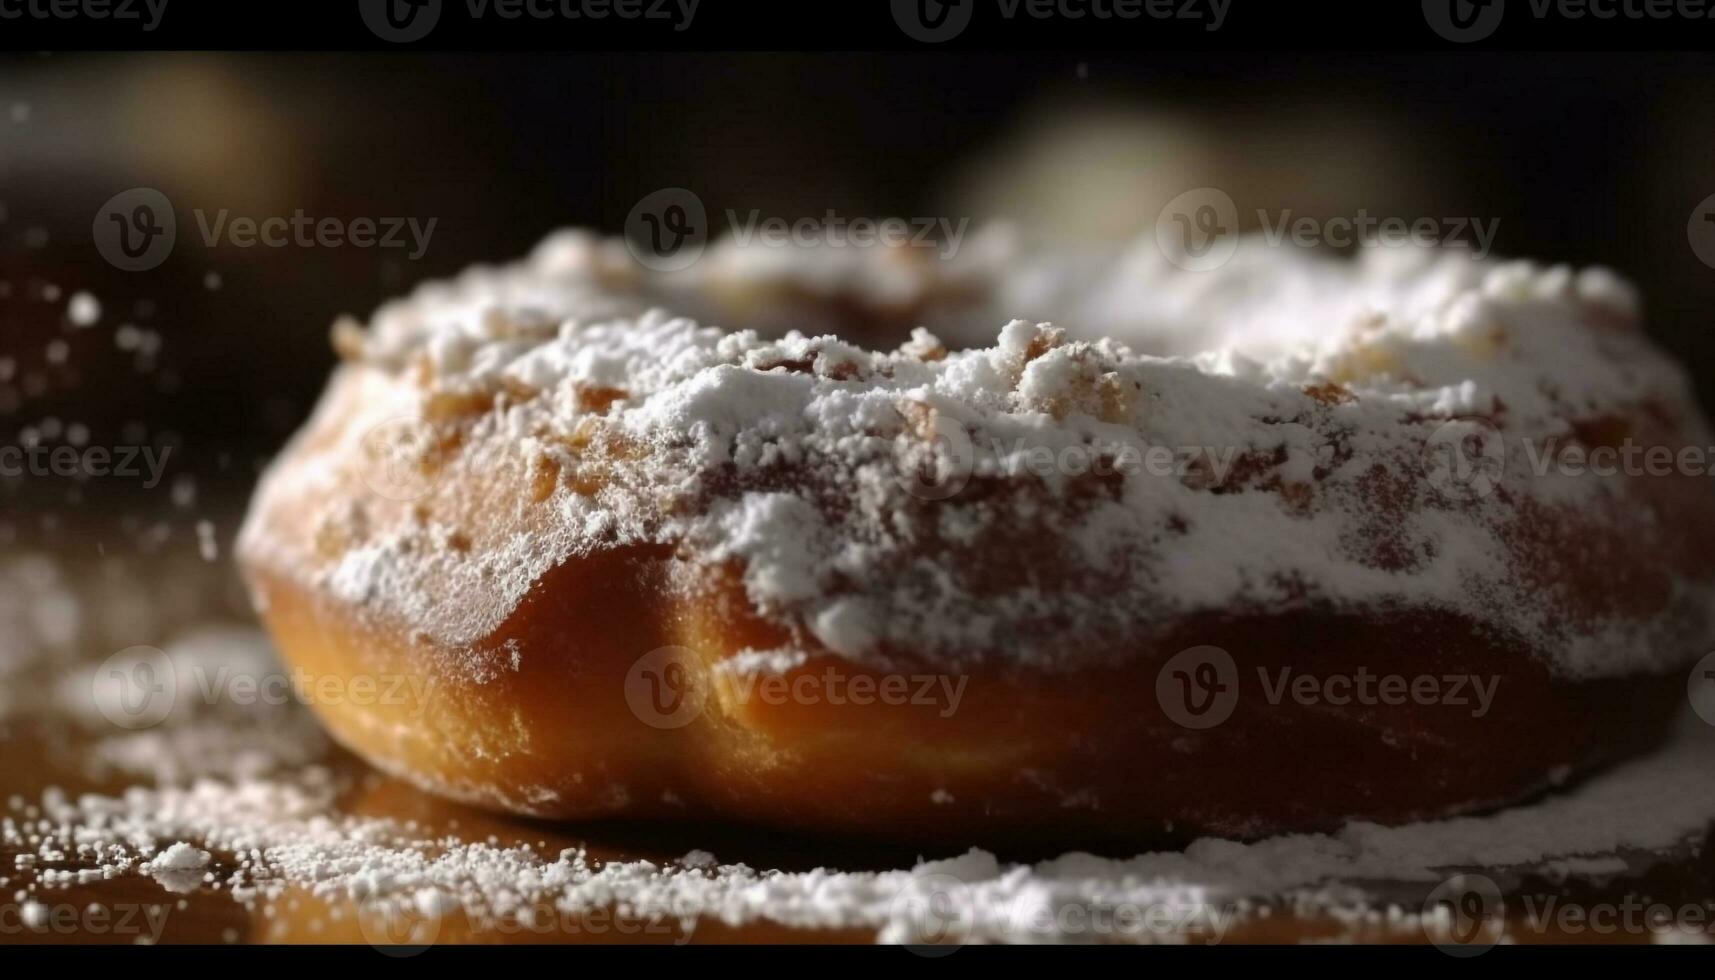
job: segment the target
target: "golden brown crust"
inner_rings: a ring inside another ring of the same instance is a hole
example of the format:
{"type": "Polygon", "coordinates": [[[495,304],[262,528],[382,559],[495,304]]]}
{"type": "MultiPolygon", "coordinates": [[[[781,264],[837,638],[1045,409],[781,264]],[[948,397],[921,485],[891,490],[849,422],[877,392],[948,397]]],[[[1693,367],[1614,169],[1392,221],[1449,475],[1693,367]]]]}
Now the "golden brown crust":
{"type": "Polygon", "coordinates": [[[743,591],[688,601],[674,585],[670,555],[615,550],[561,565],[482,647],[497,656],[518,650],[518,666],[480,682],[461,669],[436,668],[470,654],[363,624],[325,596],[262,572],[253,581],[267,602],[267,623],[288,659],[312,678],[371,678],[380,690],[402,675],[427,696],[392,705],[317,704],[335,737],[385,770],[470,802],[546,817],[732,820],[803,831],[948,842],[1132,843],[1206,834],[1236,836],[1332,829],[1351,819],[1389,823],[1469,811],[1513,801],[1652,743],[1665,729],[1684,687],[1681,678],[1652,676],[1580,682],[1557,681],[1523,649],[1509,649],[1458,618],[1417,613],[1375,618],[1309,614],[1180,623],[1162,650],[1142,651],[1125,667],[1066,673],[999,670],[956,676],[893,675],[902,699],[880,700],[889,675],[827,656],[784,670],[780,698],[744,684],[716,666],[767,638],[767,624],[728,615],[743,591]],[[1450,703],[1336,705],[1269,696],[1282,671],[1313,656],[1321,676],[1469,677],[1494,691],[1491,709],[1480,714],[1474,689],[1448,695],[1450,703]],[[1212,644],[1232,654],[1240,693],[1227,720],[1205,731],[1189,729],[1163,705],[1159,671],[1177,645],[1212,644]],[[658,672],[676,662],[689,673],[669,686],[639,686],[639,663],[658,672]],[[692,652],[670,659],[649,656],[668,647],[692,652]],[[859,689],[875,692],[870,703],[854,703],[859,689]]]}

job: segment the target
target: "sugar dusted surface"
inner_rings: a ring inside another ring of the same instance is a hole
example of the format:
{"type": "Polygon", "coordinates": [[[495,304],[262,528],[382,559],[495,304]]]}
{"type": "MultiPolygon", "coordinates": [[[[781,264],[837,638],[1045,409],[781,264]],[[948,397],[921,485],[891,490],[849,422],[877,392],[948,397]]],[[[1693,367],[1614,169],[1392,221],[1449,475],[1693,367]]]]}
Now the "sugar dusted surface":
{"type": "Polygon", "coordinates": [[[1608,271],[1477,261],[1459,253],[1370,248],[1356,261],[1320,258],[1250,240],[1222,270],[1198,274],[1172,268],[1149,243],[1113,256],[1037,256],[988,246],[944,265],[820,259],[741,261],[730,244],[681,274],[644,273],[613,242],[565,232],[518,265],[476,269],[381,308],[368,328],[340,327],[341,366],[320,412],[359,413],[337,446],[293,450],[268,475],[240,547],[248,557],[455,646],[481,641],[552,567],[597,549],[637,544],[670,547],[691,570],[737,566],[750,603],[803,649],[860,660],[1006,661],[1056,668],[1147,644],[1151,626],[1193,613],[1318,606],[1358,612],[1399,604],[1455,611],[1523,643],[1561,675],[1593,676],[1673,667],[1708,638],[1709,577],[1658,568],[1676,617],[1608,607],[1535,567],[1520,538],[1562,517],[1641,541],[1669,534],[1625,483],[1534,472],[1514,440],[1566,439],[1583,420],[1666,414],[1676,439],[1710,442],[1680,371],[1642,337],[1631,290],[1608,271]],[[497,531],[472,551],[445,546],[461,528],[368,526],[363,540],[330,557],[256,519],[276,501],[325,497],[320,524],[365,523],[362,506],[335,492],[337,467],[371,427],[402,415],[457,429],[470,471],[552,473],[556,481],[536,512],[493,516],[497,531]],[[777,336],[704,325],[726,317],[719,298],[798,281],[820,296],[869,291],[881,275],[901,279],[885,293],[933,297],[946,282],[981,283],[980,300],[952,304],[943,338],[921,329],[895,351],[870,351],[823,333],[808,311],[804,331],[777,336]],[[1510,441],[1496,492],[1474,499],[1444,494],[1426,478],[1427,453],[1443,422],[1480,415],[1510,441]],[[1172,453],[1173,466],[1090,477],[1075,461],[1148,460],[1151,450],[1172,453]],[[926,477],[963,490],[939,500],[917,489],[926,477]],[[434,414],[449,399],[474,408],[450,422],[434,414]]]}
{"type": "MultiPolygon", "coordinates": [[[[1014,863],[977,849],[866,871],[838,865],[786,871],[693,847],[676,860],[602,859],[583,846],[558,849],[435,826],[353,805],[367,780],[334,757],[304,707],[294,701],[262,708],[189,697],[154,730],[116,732],[89,703],[93,661],[83,646],[107,643],[98,620],[118,593],[67,575],[48,557],[0,558],[0,577],[24,577],[60,611],[51,630],[24,630],[32,614],[17,607],[0,608],[14,663],[40,669],[46,695],[24,698],[24,714],[105,735],[97,746],[136,761],[124,790],[70,791],[53,786],[0,801],[0,875],[22,910],[60,905],[71,889],[147,876],[169,891],[234,902],[267,921],[288,917],[304,895],[326,903],[329,915],[373,915],[394,908],[410,922],[455,922],[489,923],[557,912],[575,924],[619,907],[638,920],[665,922],[674,938],[696,938],[706,926],[768,924],[886,942],[912,942],[953,925],[952,939],[976,942],[1151,941],[1221,938],[1220,930],[1279,909],[1365,921],[1379,913],[1365,889],[1379,881],[1432,885],[1457,870],[1479,869],[1494,876],[1531,871],[1556,879],[1642,870],[1658,854],[1694,844],[1715,815],[1715,730],[1688,713],[1669,744],[1564,793],[1488,815],[1389,827],[1354,823],[1333,834],[1276,837],[1248,843],[1207,837],[1185,848],[1114,859],[1075,852],[1035,863],[1014,863]],[[1100,922],[1134,923],[1136,931],[1085,928],[1100,922]],[[1162,912],[1144,919],[1116,916],[1127,909],[1162,912]],[[242,746],[247,763],[237,765],[232,746],[242,746]]],[[[160,645],[182,674],[207,666],[266,676],[282,671],[261,632],[227,623],[176,626],[160,645]]],[[[1387,920],[1404,935],[1422,936],[1414,900],[1387,920]]],[[[1707,931],[1667,936],[1707,941],[1707,931]]],[[[541,834],[540,826],[518,824],[519,833],[541,834]]]]}

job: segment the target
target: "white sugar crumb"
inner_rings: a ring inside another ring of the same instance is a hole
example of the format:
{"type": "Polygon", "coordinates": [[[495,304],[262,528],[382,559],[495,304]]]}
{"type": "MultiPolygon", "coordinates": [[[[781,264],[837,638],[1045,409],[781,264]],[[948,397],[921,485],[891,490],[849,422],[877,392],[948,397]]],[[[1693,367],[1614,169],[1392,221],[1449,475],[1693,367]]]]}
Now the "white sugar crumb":
{"type": "Polygon", "coordinates": [[[551,568],[602,548],[672,548],[692,584],[735,564],[752,607],[791,638],[784,648],[880,664],[903,652],[949,666],[1001,661],[1057,670],[1151,645],[1151,629],[1209,611],[1426,608],[1462,614],[1529,650],[1559,675],[1584,678],[1672,668],[1715,634],[1712,582],[1656,564],[1626,572],[1657,577],[1672,609],[1647,617],[1588,601],[1569,584],[1542,580],[1525,515],[1560,514],[1570,526],[1595,520],[1629,542],[1664,538],[1623,484],[1533,472],[1526,452],[1507,452],[1495,492],[1473,500],[1446,497],[1424,473],[1437,431],[1453,416],[1493,416],[1508,440],[1563,438],[1574,420],[1672,406],[1688,445],[1712,444],[1682,374],[1636,328],[1636,296],[1612,272],[1479,260],[1460,252],[1373,248],[1346,262],[1248,241],[1221,270],[1190,275],[1169,265],[1151,240],[1109,256],[1032,255],[989,244],[921,267],[889,256],[763,255],[728,243],[683,274],[656,277],[636,269],[620,243],[568,232],[513,267],[479,267],[381,308],[366,331],[346,325],[343,365],[303,439],[267,474],[239,544],[246,557],[384,619],[402,618],[449,647],[470,646],[491,633],[551,568]],[[472,549],[431,521],[348,513],[343,478],[368,452],[362,439],[389,419],[431,417],[447,401],[473,406],[439,479],[541,487],[540,506],[495,507],[496,528],[472,549]],[[819,296],[960,296],[939,336],[921,328],[895,352],[870,352],[827,334],[807,309],[799,332],[715,328],[722,299],[791,283],[819,296]],[[264,524],[302,500],[325,500],[314,535],[264,524]],[[993,575],[993,553],[1026,547],[1032,576],[993,575]]]}
{"type": "Polygon", "coordinates": [[[207,851],[202,851],[183,841],[171,845],[161,852],[145,866],[152,871],[180,871],[199,870],[207,866],[210,856],[207,851]]]}

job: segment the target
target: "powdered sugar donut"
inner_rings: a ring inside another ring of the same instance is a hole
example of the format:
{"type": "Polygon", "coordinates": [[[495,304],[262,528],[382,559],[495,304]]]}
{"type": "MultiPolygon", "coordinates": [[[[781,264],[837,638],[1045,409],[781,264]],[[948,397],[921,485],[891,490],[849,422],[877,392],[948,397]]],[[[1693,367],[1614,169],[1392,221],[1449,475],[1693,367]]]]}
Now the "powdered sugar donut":
{"type": "Polygon", "coordinates": [[[1217,271],[1182,271],[1147,242],[1120,255],[1037,255],[992,233],[946,261],[895,250],[836,254],[720,246],[685,271],[642,271],[619,244],[569,232],[514,267],[475,269],[335,330],[343,360],[312,418],[263,479],[240,544],[255,599],[286,659],[332,694],[312,698],[335,736],[377,765],[448,796],[537,816],[734,819],[806,831],[938,840],[1130,840],[1177,832],[1246,835],[1439,815],[1510,802],[1652,742],[1669,720],[1711,632],[1715,505],[1702,459],[1712,441],[1680,371],[1641,335],[1630,289],[1609,273],[1477,261],[1458,253],[1376,248],[1349,262],[1248,242],[1217,271]],[[892,331],[894,350],[858,347],[892,331]]]}

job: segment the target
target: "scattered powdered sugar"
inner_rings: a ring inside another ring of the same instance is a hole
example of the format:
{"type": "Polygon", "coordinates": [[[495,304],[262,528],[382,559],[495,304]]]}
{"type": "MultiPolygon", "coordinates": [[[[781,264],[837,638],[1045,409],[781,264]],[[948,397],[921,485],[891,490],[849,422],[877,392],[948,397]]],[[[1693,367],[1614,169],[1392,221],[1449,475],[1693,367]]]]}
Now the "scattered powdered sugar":
{"type": "Polygon", "coordinates": [[[267,905],[298,887],[329,901],[405,909],[415,917],[445,917],[461,911],[475,923],[548,906],[566,914],[617,908],[638,919],[674,921],[688,933],[700,923],[773,923],[803,930],[866,930],[883,942],[920,940],[929,914],[943,924],[950,914],[968,941],[1184,940],[1188,929],[1218,929],[1276,902],[1335,911],[1363,903],[1350,883],[1367,880],[1436,882],[1457,869],[1480,867],[1490,874],[1616,872],[1615,852],[1661,851],[1692,843],[1715,814],[1715,731],[1689,718],[1673,742],[1656,754],[1625,765],[1565,795],[1497,814],[1396,827],[1354,824],[1333,835],[1297,835],[1249,843],[1205,838],[1184,850],[1111,860],[1077,852],[1032,865],[1009,864],[982,850],[893,871],[769,871],[721,861],[706,851],[692,851],[676,862],[596,861],[577,847],[551,857],[532,847],[424,836],[412,823],[339,812],[340,780],[316,766],[269,778],[128,791],[119,797],[46,793],[39,807],[13,800],[12,813],[0,820],[0,845],[26,851],[42,882],[69,883],[77,877],[56,869],[84,867],[109,878],[135,870],[183,890],[211,881],[245,906],[267,905]],[[1105,911],[1172,910],[1171,929],[1088,936],[1105,911]]]}
{"type": "Polygon", "coordinates": [[[954,351],[922,329],[895,352],[869,351],[836,338],[702,327],[729,300],[796,272],[810,294],[866,297],[866,271],[811,255],[744,262],[724,252],[680,274],[648,274],[625,261],[622,245],[568,232],[512,268],[478,268],[381,309],[366,333],[344,324],[338,342],[347,357],[307,432],[267,475],[240,544],[249,560],[458,646],[481,642],[552,567],[602,547],[671,545],[693,571],[735,565],[754,610],[791,634],[794,649],[866,659],[1002,660],[1057,668],[1147,647],[1152,629],[1197,612],[1407,606],[1454,610],[1521,642],[1563,675],[1593,676],[1676,667],[1710,632],[1709,570],[1661,566],[1643,545],[1671,535],[1624,483],[1532,471],[1525,453],[1508,451],[1488,495],[1447,494],[1425,475],[1427,455],[1448,419],[1479,414],[1510,439],[1566,439],[1579,421],[1667,410],[1677,439],[1709,443],[1681,373],[1635,329],[1636,297],[1608,271],[1479,261],[1457,252],[1364,249],[1360,261],[1332,261],[1250,241],[1218,272],[1183,273],[1148,245],[1104,257],[995,253],[926,266],[870,257],[917,284],[887,295],[946,296],[960,337],[979,321],[1000,330],[992,346],[954,351]],[[494,506],[491,534],[429,514],[384,521],[340,481],[363,456],[363,439],[399,416],[438,427],[462,447],[440,479],[552,479],[537,508],[494,506]],[[1531,537],[1544,520],[1598,529],[1638,548],[1635,573],[1657,577],[1672,606],[1643,617],[1543,573],[1531,537]],[[276,515],[322,499],[319,521],[343,547],[276,515]]]}

